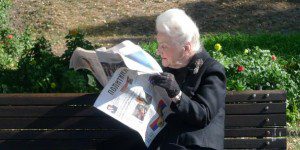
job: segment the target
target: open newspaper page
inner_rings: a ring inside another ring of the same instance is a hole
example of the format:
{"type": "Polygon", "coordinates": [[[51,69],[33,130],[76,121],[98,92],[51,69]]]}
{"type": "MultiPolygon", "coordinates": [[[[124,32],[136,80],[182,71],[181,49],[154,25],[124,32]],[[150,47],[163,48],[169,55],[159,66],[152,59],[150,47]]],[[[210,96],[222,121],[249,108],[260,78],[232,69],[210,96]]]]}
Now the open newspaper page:
{"type": "Polygon", "coordinates": [[[155,137],[163,128],[167,124],[163,121],[170,112],[169,105],[170,105],[167,94],[160,87],[154,86],[148,81],[150,74],[136,71],[125,68],[121,68],[116,71],[111,79],[102,91],[97,99],[94,104],[95,107],[121,122],[122,123],[135,130],[139,133],[144,141],[147,148],[151,143],[155,137]]]}

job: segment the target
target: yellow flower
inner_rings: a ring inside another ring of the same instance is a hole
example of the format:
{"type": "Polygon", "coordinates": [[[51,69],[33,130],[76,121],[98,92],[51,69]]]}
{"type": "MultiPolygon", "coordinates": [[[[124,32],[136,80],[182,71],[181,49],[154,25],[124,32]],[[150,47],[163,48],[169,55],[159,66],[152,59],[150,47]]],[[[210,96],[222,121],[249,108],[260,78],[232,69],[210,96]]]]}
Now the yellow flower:
{"type": "Polygon", "coordinates": [[[222,47],[218,42],[217,45],[216,43],[214,47],[216,51],[220,51],[222,48],[222,47]]]}
{"type": "Polygon", "coordinates": [[[14,63],[10,63],[9,65],[12,69],[13,67],[14,69],[15,65],[14,63]]]}
{"type": "Polygon", "coordinates": [[[57,85],[56,84],[52,82],[51,84],[51,88],[54,89],[55,89],[57,85]]]}
{"type": "Polygon", "coordinates": [[[246,48],[244,51],[244,54],[248,54],[249,52],[248,48],[247,50],[246,48]]]}

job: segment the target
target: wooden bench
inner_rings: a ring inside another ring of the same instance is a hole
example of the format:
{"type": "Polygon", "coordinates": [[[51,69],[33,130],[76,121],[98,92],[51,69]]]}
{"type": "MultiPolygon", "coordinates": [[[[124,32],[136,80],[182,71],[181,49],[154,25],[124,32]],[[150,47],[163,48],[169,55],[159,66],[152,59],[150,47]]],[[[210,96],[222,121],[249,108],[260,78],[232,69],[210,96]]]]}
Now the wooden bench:
{"type": "MultiPolygon", "coordinates": [[[[42,149],[94,149],[107,139],[118,134],[133,134],[133,132],[123,125],[94,108],[92,106],[98,95],[92,94],[73,93],[71,94],[62,93],[58,94],[0,94],[0,149],[42,149]]],[[[246,91],[244,92],[228,92],[226,99],[225,139],[224,146],[225,149],[286,149],[286,104],[285,106],[286,95],[286,91],[246,91]]]]}

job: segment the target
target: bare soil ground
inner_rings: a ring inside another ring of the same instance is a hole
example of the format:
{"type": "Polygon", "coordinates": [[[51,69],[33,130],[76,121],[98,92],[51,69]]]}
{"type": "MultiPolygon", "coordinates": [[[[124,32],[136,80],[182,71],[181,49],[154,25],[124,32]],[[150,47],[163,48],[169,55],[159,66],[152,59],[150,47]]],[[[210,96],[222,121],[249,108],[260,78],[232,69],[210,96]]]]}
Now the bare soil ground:
{"type": "Polygon", "coordinates": [[[105,46],[109,46],[126,39],[130,39],[136,42],[148,40],[152,40],[155,33],[154,25],[156,16],[160,13],[168,9],[176,7],[183,9],[196,21],[202,34],[212,33],[233,32],[255,33],[264,32],[277,32],[286,33],[296,31],[300,31],[300,4],[299,0],[92,0],[13,0],[14,5],[11,10],[12,26],[22,31],[27,26],[31,26],[37,33],[43,35],[50,40],[53,46],[53,51],[58,55],[62,54],[65,49],[64,44],[64,37],[68,32],[68,30],[79,28],[87,33],[87,39],[96,44],[105,46]]]}

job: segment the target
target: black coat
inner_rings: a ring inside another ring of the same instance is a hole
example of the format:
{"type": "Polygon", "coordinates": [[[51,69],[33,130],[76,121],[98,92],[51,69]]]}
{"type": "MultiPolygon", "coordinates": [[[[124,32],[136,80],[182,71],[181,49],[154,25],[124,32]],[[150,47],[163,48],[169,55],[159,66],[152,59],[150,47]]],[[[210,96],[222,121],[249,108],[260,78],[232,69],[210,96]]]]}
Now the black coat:
{"type": "Polygon", "coordinates": [[[179,104],[171,103],[171,109],[175,112],[166,118],[167,125],[154,141],[150,149],[160,147],[160,149],[180,149],[181,147],[198,149],[203,147],[217,149],[223,149],[224,133],[225,104],[226,88],[226,80],[225,71],[222,65],[210,57],[207,52],[204,51],[200,53],[197,53],[186,67],[178,69],[164,68],[164,71],[174,74],[176,80],[180,86],[181,90],[183,93],[179,104]]]}

